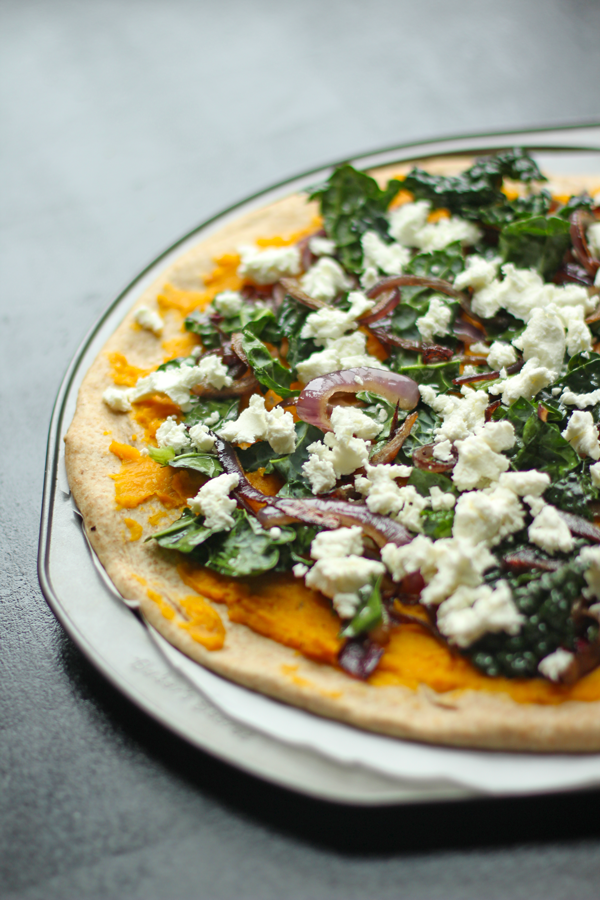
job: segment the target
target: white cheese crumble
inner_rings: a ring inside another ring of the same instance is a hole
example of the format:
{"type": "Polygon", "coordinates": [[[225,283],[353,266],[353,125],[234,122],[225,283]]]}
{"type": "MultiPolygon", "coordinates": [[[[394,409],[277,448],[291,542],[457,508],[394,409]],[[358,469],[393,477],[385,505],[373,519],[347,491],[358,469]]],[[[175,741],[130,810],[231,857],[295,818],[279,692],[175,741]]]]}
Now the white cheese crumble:
{"type": "Polygon", "coordinates": [[[549,504],[544,504],[535,517],[528,529],[529,540],[548,553],[553,554],[558,551],[566,553],[571,552],[574,546],[574,539],[567,525],[561,517],[557,509],[549,504]]]}
{"type": "Polygon", "coordinates": [[[247,278],[260,285],[272,284],[278,281],[283,276],[293,276],[299,274],[301,267],[300,250],[294,245],[282,247],[271,247],[260,249],[254,246],[244,245],[237,248],[241,258],[241,263],[238,269],[238,275],[243,278],[247,278]]]}
{"type": "Polygon", "coordinates": [[[200,452],[210,452],[214,449],[215,439],[210,433],[206,424],[202,423],[198,423],[189,429],[189,436],[195,449],[200,452]]]}
{"type": "Polygon", "coordinates": [[[369,456],[369,449],[370,443],[359,438],[341,438],[332,433],[326,433],[323,442],[315,442],[308,446],[309,460],[303,464],[302,471],[310,482],[312,490],[316,494],[332,489],[339,477],[351,474],[358,468],[367,464],[369,456]]]}
{"type": "Polygon", "coordinates": [[[159,314],[146,306],[143,306],[138,308],[134,314],[134,321],[144,329],[153,333],[157,336],[160,336],[163,330],[164,324],[163,320],[159,314]]]}
{"type": "Polygon", "coordinates": [[[598,431],[590,412],[584,412],[577,410],[572,413],[566,428],[561,434],[581,456],[587,456],[594,460],[600,460],[600,443],[598,439],[598,431]]]}
{"type": "Polygon", "coordinates": [[[213,299],[212,305],[217,312],[224,317],[228,318],[233,317],[239,314],[243,307],[244,303],[242,296],[238,291],[226,290],[216,295],[213,299]]]}
{"type": "Polygon", "coordinates": [[[344,369],[359,367],[366,367],[382,369],[386,367],[375,357],[366,352],[366,335],[361,331],[332,340],[327,340],[325,349],[314,353],[305,361],[298,363],[297,370],[300,380],[305,384],[314,378],[344,369]]]}
{"type": "Polygon", "coordinates": [[[403,268],[410,260],[410,250],[398,243],[386,244],[376,232],[368,231],[361,237],[361,244],[363,251],[363,266],[365,270],[370,269],[379,270],[385,274],[390,275],[400,274],[403,268]]]}
{"type": "Polygon", "coordinates": [[[550,484],[551,480],[549,474],[533,470],[524,470],[526,471],[506,472],[500,475],[498,483],[500,487],[509,489],[517,495],[522,497],[527,495],[537,497],[541,496],[550,484]]]}
{"type": "Polygon", "coordinates": [[[383,429],[383,425],[364,413],[359,409],[353,407],[340,405],[335,407],[332,411],[330,419],[334,433],[340,438],[346,438],[357,437],[368,440],[372,440],[378,436],[383,429]]]}
{"type": "Polygon", "coordinates": [[[483,543],[474,544],[469,540],[453,538],[433,541],[424,535],[419,535],[409,544],[399,547],[393,544],[386,544],[381,551],[382,559],[390,572],[394,581],[400,581],[408,574],[420,571],[426,585],[421,594],[421,601],[427,605],[435,605],[439,604],[463,585],[475,587],[482,583],[484,572],[497,564],[496,560],[483,543]]]}
{"type": "Polygon", "coordinates": [[[574,659],[574,654],[562,648],[558,649],[541,660],[538,666],[538,671],[548,679],[555,682],[559,682],[570,666],[574,659]]]}
{"type": "Polygon", "coordinates": [[[498,479],[509,467],[509,461],[501,452],[511,448],[516,441],[514,428],[509,421],[487,422],[477,432],[463,440],[456,441],[455,446],[458,451],[458,461],[452,473],[452,480],[461,491],[484,487],[498,479]]]}
{"type": "Polygon", "coordinates": [[[496,485],[491,489],[480,491],[472,491],[462,494],[457,501],[453,526],[453,536],[460,540],[494,546],[510,535],[519,531],[524,527],[525,521],[524,510],[515,492],[506,487],[496,485]]]}
{"type": "Polygon", "coordinates": [[[310,568],[306,565],[301,563],[297,563],[292,567],[292,571],[295,577],[300,578],[304,577],[308,572],[310,568]]]}
{"type": "Polygon", "coordinates": [[[600,600],[600,546],[585,546],[581,551],[576,560],[583,564],[586,568],[584,575],[587,587],[583,589],[583,595],[588,599],[600,600]]]}
{"type": "Polygon", "coordinates": [[[317,344],[324,345],[330,340],[341,338],[349,330],[355,330],[358,326],[357,319],[374,306],[374,301],[370,300],[361,292],[356,291],[349,294],[348,299],[351,304],[349,310],[345,311],[338,309],[327,307],[322,308],[308,316],[300,333],[301,338],[306,339],[313,338],[317,344]]]}
{"type": "Polygon", "coordinates": [[[463,290],[470,287],[477,291],[481,290],[493,282],[497,275],[500,259],[498,258],[489,261],[477,255],[471,255],[466,258],[464,271],[458,274],[454,281],[454,286],[459,290],[463,290]]]}
{"type": "Polygon", "coordinates": [[[333,600],[334,607],[342,618],[351,618],[355,613],[359,603],[358,590],[385,572],[385,566],[380,562],[366,559],[359,555],[363,552],[362,530],[360,526],[354,526],[350,528],[340,528],[332,531],[319,533],[311,545],[311,557],[317,561],[306,576],[305,582],[308,587],[317,589],[333,600]]]}
{"type": "Polygon", "coordinates": [[[588,227],[586,236],[589,248],[596,259],[600,258],[600,222],[596,222],[588,227]]]}
{"type": "Polygon", "coordinates": [[[352,286],[352,282],[346,275],[339,263],[327,256],[323,256],[301,277],[300,284],[302,290],[311,297],[324,302],[329,302],[342,291],[349,290],[352,286]]]}
{"type": "Polygon", "coordinates": [[[531,401],[538,392],[555,380],[555,372],[541,365],[537,357],[532,357],[525,364],[519,373],[507,378],[505,377],[500,381],[489,388],[490,394],[497,395],[501,394],[504,404],[510,405],[522,397],[531,401]]]}
{"type": "Polygon", "coordinates": [[[156,432],[156,439],[159,448],[169,447],[178,452],[190,446],[190,439],[186,427],[183,423],[178,424],[175,416],[169,416],[159,427],[156,432]]]}
{"type": "Polygon", "coordinates": [[[447,335],[452,317],[452,310],[441,296],[435,294],[431,299],[427,313],[423,316],[418,318],[415,324],[424,341],[428,342],[432,342],[434,335],[447,335]]]}
{"type": "Polygon", "coordinates": [[[229,497],[230,492],[239,485],[239,475],[235,474],[223,474],[210,480],[200,489],[195,497],[188,499],[188,505],[195,515],[201,514],[205,516],[204,526],[216,532],[230,530],[236,522],[231,514],[235,509],[237,504],[235,499],[229,497]]]}
{"type": "Polygon", "coordinates": [[[389,213],[390,231],[392,238],[400,244],[409,247],[417,247],[417,234],[425,227],[430,211],[430,204],[426,201],[417,201],[404,204],[389,213]]]}
{"type": "Polygon", "coordinates": [[[495,341],[491,346],[487,359],[487,364],[494,370],[499,370],[503,368],[514,364],[517,360],[517,356],[513,348],[508,344],[501,341],[495,341]]]}
{"type": "Polygon", "coordinates": [[[489,402],[486,392],[475,390],[465,385],[461,388],[462,398],[449,394],[438,395],[434,388],[428,385],[420,385],[419,390],[423,401],[428,405],[442,418],[443,422],[436,430],[436,442],[448,441],[453,442],[467,437],[477,429],[485,424],[485,411],[489,402]]]}
{"type": "Polygon", "coordinates": [[[104,392],[102,396],[103,401],[109,408],[115,412],[127,412],[131,410],[130,393],[130,389],[121,389],[110,385],[104,392]]]}
{"type": "Polygon", "coordinates": [[[437,626],[450,642],[462,647],[467,647],[487,633],[505,632],[511,635],[517,635],[525,619],[515,606],[510,588],[505,581],[498,581],[494,590],[488,584],[477,587],[460,586],[455,593],[440,605],[437,615],[437,626]]]}
{"type": "Polygon", "coordinates": [[[600,461],[591,465],[589,471],[592,483],[593,486],[597,488],[600,487],[600,461]]]}
{"type": "Polygon", "coordinates": [[[217,356],[209,355],[200,360],[199,364],[195,366],[182,365],[178,367],[154,372],[140,379],[134,387],[130,389],[128,395],[130,402],[135,402],[146,398],[155,393],[164,393],[184,411],[188,411],[190,407],[190,389],[198,385],[214,388],[218,390],[231,386],[233,380],[227,373],[227,368],[217,356]]]}
{"type": "Polygon", "coordinates": [[[386,515],[396,514],[402,509],[405,501],[396,482],[396,478],[408,478],[412,471],[412,467],[403,465],[390,465],[386,464],[374,465],[367,464],[365,468],[366,476],[356,476],[355,481],[355,487],[357,491],[366,497],[366,504],[371,512],[386,515]]]}
{"type": "Polygon", "coordinates": [[[433,446],[432,457],[442,462],[448,462],[453,459],[452,446],[451,442],[448,440],[443,440],[433,446]]]}
{"type": "Polygon", "coordinates": [[[459,241],[464,245],[473,245],[481,238],[481,230],[472,223],[458,217],[442,218],[433,224],[427,222],[431,207],[427,201],[418,201],[413,203],[407,203],[390,212],[389,216],[390,226],[390,234],[399,244],[409,247],[415,247],[427,252],[441,250],[450,244],[459,241]]]}
{"type": "Polygon", "coordinates": [[[600,389],[597,389],[591,392],[578,394],[566,388],[565,388],[560,398],[561,402],[562,403],[569,406],[576,406],[580,409],[583,409],[589,406],[594,406],[600,402],[600,389]]]}
{"type": "Polygon", "coordinates": [[[309,239],[309,248],[312,254],[316,256],[331,256],[335,254],[336,248],[335,242],[328,238],[320,236],[315,236],[309,239]]]}
{"type": "Polygon", "coordinates": [[[527,361],[533,358],[538,360],[540,365],[552,371],[555,378],[562,368],[566,346],[564,326],[559,318],[539,308],[533,310],[526,329],[519,337],[513,340],[512,344],[523,352],[523,358],[527,361]]]}
{"type": "Polygon", "coordinates": [[[253,443],[257,440],[267,440],[275,452],[283,454],[293,453],[296,445],[296,434],[292,414],[279,407],[275,407],[269,411],[265,410],[265,398],[255,393],[250,399],[248,407],[240,415],[237,420],[225,423],[218,433],[222,439],[236,444],[253,443]]]}
{"type": "Polygon", "coordinates": [[[455,506],[456,498],[454,494],[450,491],[442,491],[438,486],[432,486],[430,489],[430,497],[431,507],[434,511],[443,510],[450,510],[455,506]]]}
{"type": "Polygon", "coordinates": [[[351,526],[320,532],[311,543],[311,557],[315,560],[319,560],[334,557],[340,558],[352,555],[361,555],[363,551],[363,543],[362,528],[358,526],[351,526]]]}

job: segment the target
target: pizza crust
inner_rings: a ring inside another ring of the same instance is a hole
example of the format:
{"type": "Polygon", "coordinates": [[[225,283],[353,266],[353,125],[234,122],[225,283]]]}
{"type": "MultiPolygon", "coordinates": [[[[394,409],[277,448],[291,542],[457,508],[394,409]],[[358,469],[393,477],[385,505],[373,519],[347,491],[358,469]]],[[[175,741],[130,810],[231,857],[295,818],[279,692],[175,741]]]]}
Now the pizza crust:
{"type": "MultiPolygon", "coordinates": [[[[153,529],[148,520],[155,510],[148,502],[133,510],[117,509],[111,475],[120,470],[119,459],[107,449],[112,439],[128,443],[139,429],[130,416],[112,412],[102,401],[102,393],[112,382],[107,354],[120,351],[132,365],[151,369],[164,360],[161,340],[133,325],[133,311],[140,305],[154,304],[166,281],[186,290],[200,290],[202,278],[214,269],[214,259],[260,237],[285,236],[311,226],[317,207],[296,194],[234,221],[175,261],[145,293],[125,318],[87,373],[80,389],[75,416],[65,439],[67,472],[73,496],[83,516],[87,537],[115,586],[125,598],[137,599],[147,620],[179,650],[216,673],[252,689],[323,716],[383,734],[433,743],[479,748],[543,752],[600,750],[600,702],[569,701],[555,705],[516,702],[507,695],[483,691],[463,690],[440,694],[423,685],[416,691],[400,686],[375,686],[352,679],[340,670],[309,660],[296,651],[228,620],[225,605],[210,603],[221,615],[227,634],[223,649],[209,652],[178,625],[185,620],[179,600],[190,593],[177,574],[174,553],[162,550],[155,542],[131,541],[123,519],[134,518],[148,533],[153,529]],[[149,590],[168,600],[176,612],[171,620],[163,616],[159,604],[148,597],[149,590]]],[[[449,173],[463,169],[471,160],[461,159],[423,161],[424,167],[449,173]]],[[[593,179],[561,179],[553,188],[562,192],[594,187],[593,179]]],[[[176,313],[166,315],[163,340],[180,335],[181,319],[176,313]]],[[[410,167],[397,165],[373,172],[381,181],[410,167]]],[[[178,510],[169,515],[178,518],[178,510]]]]}

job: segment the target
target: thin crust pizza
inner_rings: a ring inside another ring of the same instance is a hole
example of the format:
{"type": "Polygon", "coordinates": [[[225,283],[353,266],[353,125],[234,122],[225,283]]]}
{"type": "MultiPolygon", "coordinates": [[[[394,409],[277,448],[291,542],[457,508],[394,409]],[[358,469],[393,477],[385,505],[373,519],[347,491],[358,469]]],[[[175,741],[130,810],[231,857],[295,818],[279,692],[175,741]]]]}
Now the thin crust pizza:
{"type": "Polygon", "coordinates": [[[600,749],[600,529],[593,520],[600,507],[600,364],[599,341],[600,231],[593,178],[546,179],[528,153],[517,150],[476,159],[436,159],[364,173],[344,164],[307,195],[293,195],[238,219],[181,256],[139,299],[86,374],[65,446],[69,482],[91,544],[121,595],[138,600],[147,619],[179,650],[224,677],[310,711],[384,734],[442,744],[496,749],[581,752],[600,749]]]}

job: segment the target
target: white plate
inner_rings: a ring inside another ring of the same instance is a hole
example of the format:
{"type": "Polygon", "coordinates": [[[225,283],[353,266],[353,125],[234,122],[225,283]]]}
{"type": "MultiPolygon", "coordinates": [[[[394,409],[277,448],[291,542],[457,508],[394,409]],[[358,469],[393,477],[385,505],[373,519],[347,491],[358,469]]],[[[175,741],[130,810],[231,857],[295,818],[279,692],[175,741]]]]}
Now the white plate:
{"type": "MultiPolygon", "coordinates": [[[[221,679],[187,659],[146,626],[115,591],[88,546],[70,498],[64,468],[63,438],[74,412],[78,388],[91,363],[134,302],[167,265],[194,244],[241,215],[327,178],[331,167],[307,174],[257,195],[201,225],[158,258],[127,287],[90,332],[72,362],[58,394],[50,428],[39,550],[39,580],[53,611],[81,650],[121,691],[168,728],[215,756],[269,781],[311,795],[338,802],[377,805],[478,796],[561,790],[600,783],[600,755],[547,757],[432,747],[375,735],[286,706],[221,679]]],[[[600,125],[541,131],[467,137],[396,148],[351,161],[361,169],[441,154],[478,152],[520,145],[534,150],[542,166],[563,172],[600,173],[600,125]]]]}

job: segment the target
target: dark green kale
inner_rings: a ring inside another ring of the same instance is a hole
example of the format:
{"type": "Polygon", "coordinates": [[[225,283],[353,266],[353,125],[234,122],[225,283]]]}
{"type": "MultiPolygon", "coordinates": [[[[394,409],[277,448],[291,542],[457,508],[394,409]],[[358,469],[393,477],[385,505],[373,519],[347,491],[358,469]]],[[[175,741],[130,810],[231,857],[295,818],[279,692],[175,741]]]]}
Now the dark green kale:
{"type": "Polygon", "coordinates": [[[278,312],[277,322],[280,333],[288,342],[288,348],[286,358],[287,363],[294,369],[299,361],[305,359],[318,349],[312,338],[308,340],[300,338],[300,333],[308,315],[310,314],[311,310],[287,294],[278,312]]]}
{"type": "Polygon", "coordinates": [[[375,231],[382,239],[389,241],[387,210],[393,198],[403,186],[398,180],[391,180],[385,189],[381,189],[374,179],[346,164],[337,168],[326,183],[311,191],[310,198],[320,202],[325,229],[329,238],[335,241],[341,263],[350,272],[359,273],[362,269],[363,254],[360,240],[366,231],[375,231]]]}
{"type": "Polygon", "coordinates": [[[412,455],[415,450],[423,446],[433,443],[435,435],[435,429],[441,425],[441,419],[430,408],[423,404],[421,404],[418,410],[418,417],[403,445],[396,459],[397,463],[412,465],[412,455]]]}
{"type": "MultiPolygon", "coordinates": [[[[524,617],[524,623],[518,634],[513,636],[502,633],[486,635],[463,652],[475,666],[490,676],[503,675],[510,678],[531,678],[538,674],[537,668],[540,661],[558,648],[573,649],[576,635],[575,624],[571,614],[574,601],[580,596],[585,583],[580,565],[576,562],[567,562],[555,572],[507,578],[513,593],[514,602],[524,617]]],[[[497,579],[497,573],[492,576],[497,579]]]]}
{"type": "Polygon", "coordinates": [[[546,180],[532,158],[522,149],[515,149],[491,156],[479,158],[472,167],[461,174],[456,176],[433,175],[415,167],[408,175],[402,186],[413,193],[416,200],[427,200],[435,207],[447,208],[451,213],[470,219],[477,220],[482,219],[482,210],[486,210],[488,216],[494,215],[491,210],[498,208],[504,209],[509,203],[501,190],[503,179],[507,178],[527,183],[546,180]]]}
{"type": "Polygon", "coordinates": [[[294,370],[288,369],[275,357],[271,354],[265,343],[248,330],[244,328],[242,343],[243,349],[251,369],[262,386],[271,389],[281,397],[286,398],[299,392],[290,388],[296,379],[294,370]]]}
{"type": "Polygon", "coordinates": [[[589,472],[589,466],[582,462],[579,468],[570,472],[551,484],[544,494],[544,499],[558,508],[589,519],[593,519],[593,514],[589,507],[590,501],[597,501],[600,497],[600,491],[593,486],[589,472]]]}
{"type": "Polygon", "coordinates": [[[185,424],[190,427],[199,423],[208,424],[211,430],[215,431],[221,428],[225,422],[234,421],[238,418],[239,410],[239,398],[231,398],[224,400],[206,400],[198,398],[190,410],[184,417],[185,424]],[[218,418],[214,417],[217,413],[218,418]]]}
{"type": "Polygon", "coordinates": [[[566,251],[571,246],[570,227],[568,220],[555,215],[547,216],[535,215],[531,217],[520,219],[509,224],[502,229],[499,241],[499,249],[504,261],[513,263],[520,268],[534,268],[546,280],[550,279],[560,266],[566,251]]]}
{"type": "Polygon", "coordinates": [[[149,537],[147,540],[155,539],[162,548],[177,550],[184,553],[190,553],[196,548],[208,540],[214,534],[213,530],[205,527],[202,518],[196,516],[189,508],[185,508],[179,520],[149,537]]]}
{"type": "MultiPolygon", "coordinates": [[[[436,539],[440,538],[451,537],[454,518],[454,508],[447,510],[440,510],[426,509],[422,511],[421,516],[424,532],[429,536],[436,539]]],[[[450,478],[445,475],[414,467],[407,483],[414,486],[422,496],[429,497],[432,486],[436,487],[445,492],[456,493],[450,478]]]]}
{"type": "Polygon", "coordinates": [[[380,624],[383,619],[383,607],[380,590],[382,579],[380,575],[374,585],[368,584],[359,589],[358,593],[361,604],[356,614],[340,633],[340,638],[354,638],[371,630],[380,624]]]}
{"type": "Polygon", "coordinates": [[[481,210],[480,219],[484,224],[500,228],[518,220],[530,218],[536,216],[545,216],[550,210],[552,203],[552,195],[545,189],[540,192],[523,197],[518,197],[513,200],[498,204],[481,210]]]}
{"type": "Polygon", "coordinates": [[[557,425],[551,422],[544,422],[537,416],[537,407],[525,399],[521,398],[509,407],[500,406],[492,415],[495,420],[506,419],[512,423],[515,429],[516,439],[515,446],[506,453],[515,469],[520,470],[536,469],[548,473],[553,481],[560,479],[576,468],[580,462],[579,456],[567,441],[563,438],[557,425]]]}
{"type": "Polygon", "coordinates": [[[411,378],[421,385],[431,385],[439,392],[444,392],[450,390],[456,390],[456,385],[453,384],[453,380],[459,376],[460,364],[460,360],[450,360],[446,361],[427,365],[423,364],[406,365],[395,368],[398,373],[411,378]]]}
{"type": "Polygon", "coordinates": [[[203,346],[207,349],[213,349],[221,346],[221,333],[226,335],[242,331],[247,325],[254,324],[254,334],[261,334],[264,340],[275,342],[279,340],[281,336],[276,321],[274,313],[270,310],[252,303],[244,303],[238,315],[225,317],[215,316],[212,312],[196,310],[185,319],[185,329],[196,334],[201,337],[203,346]]]}
{"type": "Polygon", "coordinates": [[[288,526],[280,528],[278,536],[274,537],[270,530],[264,529],[256,519],[245,511],[239,509],[234,512],[235,524],[231,531],[217,533],[207,547],[208,555],[204,562],[206,566],[222,574],[235,577],[253,576],[272,570],[277,566],[283,546],[294,541],[296,536],[295,528],[288,526]]]}
{"type": "Polygon", "coordinates": [[[192,452],[179,455],[171,459],[168,464],[172,467],[190,469],[201,473],[211,478],[215,477],[223,473],[223,469],[216,456],[207,453],[197,452],[192,452]]]}
{"type": "Polygon", "coordinates": [[[186,330],[195,334],[201,338],[202,346],[207,350],[221,347],[221,337],[211,318],[210,314],[199,310],[196,310],[186,317],[184,324],[186,330]]]}

